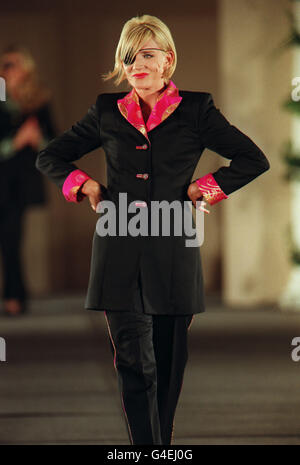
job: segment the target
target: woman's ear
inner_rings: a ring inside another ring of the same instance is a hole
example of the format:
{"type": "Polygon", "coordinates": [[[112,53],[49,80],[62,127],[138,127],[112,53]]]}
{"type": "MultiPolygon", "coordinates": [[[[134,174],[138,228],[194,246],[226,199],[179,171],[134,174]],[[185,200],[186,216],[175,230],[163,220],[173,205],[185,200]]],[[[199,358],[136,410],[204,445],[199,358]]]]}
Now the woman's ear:
{"type": "Polygon", "coordinates": [[[172,50],[170,50],[167,55],[168,66],[171,66],[174,61],[174,54],[172,50]]]}

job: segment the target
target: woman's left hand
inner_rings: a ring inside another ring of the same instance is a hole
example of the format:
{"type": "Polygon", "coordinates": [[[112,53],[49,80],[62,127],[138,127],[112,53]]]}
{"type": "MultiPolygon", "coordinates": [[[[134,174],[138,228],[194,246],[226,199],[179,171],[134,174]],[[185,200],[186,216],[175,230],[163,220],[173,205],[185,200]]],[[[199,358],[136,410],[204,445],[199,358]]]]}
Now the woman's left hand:
{"type": "Polygon", "coordinates": [[[25,146],[30,145],[33,149],[37,150],[41,142],[42,138],[42,134],[37,117],[31,116],[26,119],[26,120],[18,130],[14,139],[14,145],[17,150],[21,150],[25,146]]]}
{"type": "Polygon", "coordinates": [[[195,182],[191,183],[188,188],[187,193],[188,196],[192,202],[195,208],[197,208],[196,205],[196,201],[200,201],[200,205],[198,209],[207,213],[210,213],[210,211],[206,209],[205,208],[206,203],[203,199],[203,195],[198,185],[195,180],[195,182]]]}

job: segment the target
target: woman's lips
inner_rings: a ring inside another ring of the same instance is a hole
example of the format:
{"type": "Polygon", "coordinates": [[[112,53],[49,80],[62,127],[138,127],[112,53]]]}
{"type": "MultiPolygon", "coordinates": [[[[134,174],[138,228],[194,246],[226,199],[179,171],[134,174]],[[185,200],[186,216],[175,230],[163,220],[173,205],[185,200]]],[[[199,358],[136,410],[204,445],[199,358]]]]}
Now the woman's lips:
{"type": "Polygon", "coordinates": [[[133,77],[140,78],[142,78],[148,75],[148,73],[140,73],[142,74],[137,74],[133,75],[133,77]]]}

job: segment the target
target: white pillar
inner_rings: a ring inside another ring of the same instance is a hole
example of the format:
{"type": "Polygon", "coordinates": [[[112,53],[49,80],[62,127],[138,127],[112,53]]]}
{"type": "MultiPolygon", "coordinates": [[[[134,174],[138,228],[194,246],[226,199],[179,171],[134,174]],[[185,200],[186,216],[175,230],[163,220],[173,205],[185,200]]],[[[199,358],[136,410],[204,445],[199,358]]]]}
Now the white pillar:
{"type": "MultiPolygon", "coordinates": [[[[284,288],[290,268],[287,251],[286,225],[290,223],[289,214],[286,210],[289,204],[289,185],[283,178],[284,167],[281,154],[281,146],[290,136],[290,115],[280,107],[290,89],[289,81],[292,67],[291,48],[275,53],[289,32],[289,25],[284,12],[290,7],[290,0],[284,0],[219,0],[219,37],[220,105],[223,112],[233,124],[246,134],[263,150],[270,162],[271,169],[264,173],[252,182],[230,195],[228,200],[222,201],[222,220],[221,227],[223,270],[223,300],[228,306],[238,309],[277,303],[284,288]]],[[[223,165],[228,164],[227,160],[222,160],[223,165]]]]}
{"type": "MultiPolygon", "coordinates": [[[[280,298],[279,305],[282,310],[291,310],[300,311],[300,264],[293,263],[288,282],[280,298]]],[[[300,180],[296,179],[292,179],[290,184],[291,190],[290,210],[291,224],[291,238],[293,248],[300,251],[300,180]]],[[[300,154],[300,118],[297,114],[293,114],[292,119],[292,127],[291,140],[292,152],[300,154]]],[[[300,77],[300,45],[294,45],[293,56],[293,74],[292,78],[296,77],[300,77]]],[[[294,1],[294,9],[295,27],[300,34],[300,1],[294,1]]],[[[292,90],[292,83],[291,81],[291,92],[292,90]]]]}

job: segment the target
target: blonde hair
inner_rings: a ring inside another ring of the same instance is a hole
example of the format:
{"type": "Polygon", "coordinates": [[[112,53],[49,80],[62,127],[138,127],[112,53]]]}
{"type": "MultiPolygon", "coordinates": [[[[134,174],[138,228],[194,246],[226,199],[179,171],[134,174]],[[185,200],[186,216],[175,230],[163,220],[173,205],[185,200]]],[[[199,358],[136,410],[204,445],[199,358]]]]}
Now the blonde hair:
{"type": "Polygon", "coordinates": [[[160,48],[166,51],[173,51],[174,59],[171,65],[165,71],[163,76],[165,84],[168,84],[176,68],[177,62],[177,55],[175,45],[169,28],[157,17],[149,15],[141,15],[132,18],[125,23],[122,30],[115,54],[115,61],[114,70],[102,75],[102,79],[105,81],[116,77],[115,84],[117,86],[126,79],[126,76],[123,68],[122,63],[126,56],[134,57],[143,43],[151,39],[155,40],[159,45],[160,48]]]}
{"type": "Polygon", "coordinates": [[[49,101],[51,97],[51,93],[40,80],[35,60],[27,47],[19,44],[11,44],[2,51],[0,59],[0,69],[2,68],[4,57],[9,54],[17,54],[21,56],[22,67],[27,71],[26,76],[18,89],[18,93],[14,98],[20,106],[22,112],[28,112],[36,110],[49,101]]]}

